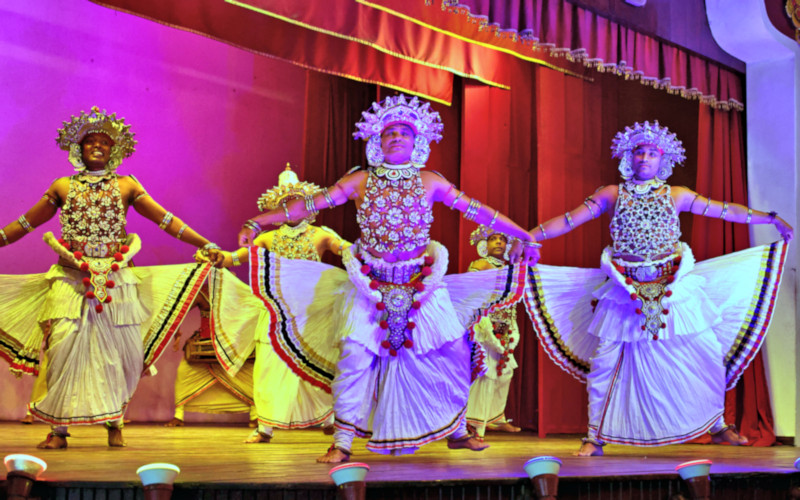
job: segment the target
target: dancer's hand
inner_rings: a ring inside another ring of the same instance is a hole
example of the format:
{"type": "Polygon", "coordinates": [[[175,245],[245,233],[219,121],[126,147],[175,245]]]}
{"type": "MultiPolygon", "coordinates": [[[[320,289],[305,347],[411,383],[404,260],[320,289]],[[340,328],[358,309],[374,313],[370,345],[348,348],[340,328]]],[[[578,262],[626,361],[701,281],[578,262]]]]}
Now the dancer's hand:
{"type": "Polygon", "coordinates": [[[513,264],[520,262],[526,266],[534,266],[539,260],[541,256],[538,246],[527,244],[519,240],[515,240],[509,253],[509,261],[513,264]]]}
{"type": "Polygon", "coordinates": [[[249,246],[253,245],[253,242],[258,235],[256,231],[248,227],[242,227],[238,234],[238,243],[239,247],[249,246]]]}
{"type": "Polygon", "coordinates": [[[522,261],[525,266],[535,266],[541,258],[540,249],[538,246],[525,246],[522,261]]]}
{"type": "Polygon", "coordinates": [[[777,215],[773,223],[778,231],[786,242],[792,241],[793,237],[793,227],[780,217],[777,215]]]}
{"type": "Polygon", "coordinates": [[[208,261],[212,263],[213,266],[219,268],[223,267],[224,255],[222,251],[218,249],[212,248],[208,250],[208,261]]]}

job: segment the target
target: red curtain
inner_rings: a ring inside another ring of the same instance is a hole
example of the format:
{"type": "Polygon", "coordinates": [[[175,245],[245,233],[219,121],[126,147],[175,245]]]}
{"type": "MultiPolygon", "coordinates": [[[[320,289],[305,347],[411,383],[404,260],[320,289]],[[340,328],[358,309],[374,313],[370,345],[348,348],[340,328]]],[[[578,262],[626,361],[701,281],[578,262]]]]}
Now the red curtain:
{"type": "MultiPolygon", "coordinates": [[[[701,106],[699,110],[698,145],[698,163],[710,166],[697,172],[697,190],[717,200],[725,200],[748,205],[746,183],[743,116],[739,113],[728,113],[701,106]]],[[[727,423],[734,423],[756,446],[769,446],[775,443],[776,439],[762,352],[759,352],[748,369],[744,372],[736,387],[726,394],[725,417],[727,423]]],[[[692,229],[692,248],[698,260],[710,258],[746,248],[750,245],[748,226],[733,224],[714,219],[697,217],[692,229]]],[[[709,442],[709,437],[702,437],[699,442],[709,442]]]]}

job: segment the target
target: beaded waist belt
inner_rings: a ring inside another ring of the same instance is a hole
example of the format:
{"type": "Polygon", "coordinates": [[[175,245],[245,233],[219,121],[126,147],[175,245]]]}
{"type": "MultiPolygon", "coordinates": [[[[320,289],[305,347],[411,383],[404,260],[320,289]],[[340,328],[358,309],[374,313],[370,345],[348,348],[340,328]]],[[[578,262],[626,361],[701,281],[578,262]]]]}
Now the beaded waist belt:
{"type": "Polygon", "coordinates": [[[421,257],[409,260],[389,263],[366,252],[362,255],[363,261],[370,267],[370,276],[379,281],[384,283],[399,284],[406,284],[412,281],[414,276],[421,272],[425,259],[421,257]]]}
{"type": "Polygon", "coordinates": [[[116,253],[121,252],[122,244],[118,242],[100,243],[92,243],[84,241],[67,241],[65,246],[72,252],[80,251],[87,257],[102,258],[113,257],[116,253]]]}
{"type": "Polygon", "coordinates": [[[654,262],[629,262],[616,259],[614,262],[615,267],[621,274],[638,282],[643,283],[654,281],[666,276],[674,275],[678,268],[681,260],[680,256],[670,257],[654,262]]]}

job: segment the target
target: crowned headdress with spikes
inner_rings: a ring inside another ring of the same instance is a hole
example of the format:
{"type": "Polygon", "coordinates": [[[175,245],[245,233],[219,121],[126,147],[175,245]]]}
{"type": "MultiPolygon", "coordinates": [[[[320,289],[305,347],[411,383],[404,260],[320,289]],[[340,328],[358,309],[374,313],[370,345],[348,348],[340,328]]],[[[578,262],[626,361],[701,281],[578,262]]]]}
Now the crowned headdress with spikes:
{"type": "Polygon", "coordinates": [[[306,182],[300,182],[296,174],[291,168],[288,162],[285,169],[279,176],[279,180],[278,185],[268,190],[259,197],[257,204],[260,211],[273,210],[279,207],[283,201],[289,198],[300,198],[318,193],[321,189],[318,185],[306,182]]]}
{"type": "Polygon", "coordinates": [[[82,162],[81,143],[88,134],[95,133],[104,133],[114,142],[110,152],[110,158],[105,170],[112,173],[122,163],[123,159],[131,156],[135,151],[135,147],[137,142],[134,138],[134,134],[130,132],[130,125],[126,125],[123,118],[117,118],[115,113],[109,115],[105,110],[100,110],[97,106],[93,106],[88,114],[82,111],[79,117],[71,116],[70,121],[63,121],[63,128],[58,130],[57,144],[61,149],[69,152],[69,159],[76,171],[81,172],[86,171],[86,165],[82,162]]]}
{"type": "Polygon", "coordinates": [[[632,163],[633,151],[637,146],[645,144],[653,145],[659,148],[662,153],[661,163],[656,176],[662,180],[666,180],[672,173],[675,164],[681,164],[685,159],[685,150],[675,134],[670,132],[667,127],[661,127],[656,119],[652,124],[646,121],[642,124],[637,122],[631,127],[626,127],[624,131],[618,132],[612,142],[612,157],[620,159],[619,169],[624,180],[628,180],[633,176],[632,163]]]}
{"type": "Polygon", "coordinates": [[[504,236],[507,242],[504,258],[508,261],[508,253],[512,245],[514,238],[509,237],[508,235],[484,225],[479,225],[470,235],[470,244],[476,246],[476,251],[482,258],[486,258],[488,254],[487,241],[492,235],[497,234],[504,236]]]}
{"type": "Polygon", "coordinates": [[[356,123],[357,131],[353,134],[356,139],[368,140],[366,150],[368,161],[371,166],[380,166],[384,161],[384,155],[381,146],[381,133],[388,127],[395,124],[405,124],[412,128],[415,134],[414,147],[411,157],[411,162],[420,168],[424,167],[430,153],[430,143],[434,141],[439,142],[442,138],[443,124],[438,112],[432,111],[428,102],[421,103],[416,96],[408,100],[405,95],[401,94],[396,96],[390,96],[380,103],[374,102],[370,110],[362,112],[363,121],[356,123]]]}

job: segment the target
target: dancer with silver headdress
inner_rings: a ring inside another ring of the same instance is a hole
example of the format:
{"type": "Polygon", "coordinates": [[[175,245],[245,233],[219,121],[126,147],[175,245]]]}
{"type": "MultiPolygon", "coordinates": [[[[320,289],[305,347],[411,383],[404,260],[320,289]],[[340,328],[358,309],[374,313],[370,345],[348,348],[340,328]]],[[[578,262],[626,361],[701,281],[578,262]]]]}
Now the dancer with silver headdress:
{"type": "Polygon", "coordinates": [[[517,301],[524,286],[524,268],[519,265],[497,270],[446,276],[447,250],[429,238],[433,202],[441,202],[464,213],[465,217],[521,239],[512,257],[516,261],[524,247],[524,265],[538,260],[538,246],[530,235],[506,217],[464,194],[439,174],[422,170],[428,158],[430,141],[440,140],[443,127],[439,115],[416,98],[399,95],[374,104],[363,116],[354,137],[366,139],[369,168],[352,170],[331,188],[253,218],[240,232],[240,244],[252,243],[261,225],[298,220],[353,199],[362,237],[342,255],[346,271],[315,262],[282,259],[259,248],[250,249],[251,287],[282,319],[270,338],[277,353],[303,378],[333,394],[335,418],[334,445],[317,461],[338,463],[349,458],[354,437],[370,437],[367,448],[374,452],[392,454],[412,453],[426,443],[448,437],[448,447],[481,450],[486,446],[467,433],[465,415],[471,373],[469,341],[465,332],[481,316],[517,301]]]}
{"type": "MultiPolygon", "coordinates": [[[[271,317],[261,301],[250,292],[249,288],[230,273],[214,270],[210,279],[215,349],[218,358],[230,375],[236,372],[255,344],[255,360],[253,370],[253,384],[258,427],[244,442],[249,443],[269,443],[273,436],[273,428],[286,429],[298,429],[321,426],[326,433],[333,433],[333,401],[329,393],[297,376],[276,353],[270,342],[269,331],[271,317]],[[266,316],[256,328],[237,332],[225,327],[249,315],[248,310],[266,316]]],[[[339,256],[351,245],[330,228],[312,225],[316,216],[311,215],[299,221],[279,223],[277,229],[260,233],[253,242],[254,247],[262,248],[281,258],[318,262],[327,251],[339,256]]],[[[322,190],[313,183],[300,181],[288,165],[279,176],[279,184],[263,194],[258,201],[259,210],[273,210],[285,203],[317,194],[322,190]]],[[[223,267],[237,266],[247,261],[249,249],[243,248],[231,253],[224,252],[223,267]]]]}
{"type": "Polygon", "coordinates": [[[768,326],[780,281],[788,240],[793,237],[793,228],[774,212],[764,213],[738,204],[711,200],[685,187],[665,184],[675,164],[685,160],[683,144],[661,124],[644,122],[619,132],[612,143],[613,156],[619,159],[623,183],[600,188],[574,210],[549,220],[530,232],[540,241],[559,236],[607,212],[613,214],[610,227],[613,244],[603,251],[600,270],[540,266],[530,270],[525,304],[546,352],[560,367],[587,383],[589,398],[589,429],[577,456],[602,455],[604,443],[656,446],[688,441],[709,431],[713,441],[741,445],[748,441],[723,420],[724,392],[733,387],[761,345],[768,326]],[[696,263],[690,247],[680,241],[679,212],[687,212],[744,224],[773,224],[784,240],[696,263]]]}
{"type": "Polygon", "coordinates": [[[47,273],[21,276],[0,275],[0,355],[10,363],[12,373],[38,374],[39,350],[44,339],[47,362],[45,395],[28,406],[33,416],[52,425],[52,431],[39,448],[67,448],[67,425],[105,423],[108,427],[108,446],[125,446],[121,431],[123,414],[143,372],[154,363],[179,326],[209,271],[209,264],[142,267],[128,266],[142,244],[136,235],[126,233],[126,213],[130,206],[170,235],[203,250],[207,258],[218,264],[222,258],[218,248],[160,206],[134,177],[115,173],[123,159],[132,156],[136,142],[124,120],[93,107],[90,112],[73,117],[58,131],[57,144],[68,153],[77,174],[55,180],[41,199],[16,221],[0,229],[0,246],[10,245],[53,217],[60,209],[61,239],[45,233],[44,238],[60,259],[47,273]]]}
{"type": "MultiPolygon", "coordinates": [[[[485,354],[486,371],[475,380],[471,386],[467,410],[467,421],[474,429],[479,438],[484,439],[486,429],[505,432],[520,432],[520,428],[512,424],[505,416],[505,409],[511,380],[517,365],[514,355],[514,351],[520,339],[520,333],[517,322],[516,304],[482,318],[473,328],[473,341],[480,344],[485,354]]],[[[481,225],[470,235],[470,244],[475,245],[480,258],[469,265],[469,271],[480,271],[503,268],[508,265],[508,251],[512,245],[509,237],[486,226],[481,225]]]]}

